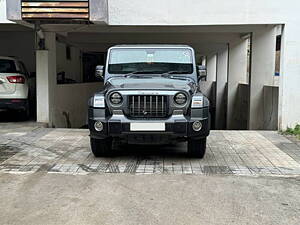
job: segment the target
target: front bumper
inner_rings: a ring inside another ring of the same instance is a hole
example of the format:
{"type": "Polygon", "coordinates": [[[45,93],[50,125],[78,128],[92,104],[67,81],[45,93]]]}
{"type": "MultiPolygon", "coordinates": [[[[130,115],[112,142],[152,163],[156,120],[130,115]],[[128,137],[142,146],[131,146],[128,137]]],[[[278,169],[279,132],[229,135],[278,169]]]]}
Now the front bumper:
{"type": "Polygon", "coordinates": [[[134,136],[165,136],[169,138],[195,138],[193,139],[202,138],[208,136],[210,131],[210,117],[207,108],[204,113],[203,109],[197,113],[190,114],[193,116],[184,116],[182,113],[174,114],[170,117],[168,119],[160,120],[155,119],[139,120],[134,119],[134,120],[127,118],[121,111],[117,111],[113,116],[105,116],[105,110],[90,108],[89,111],[89,121],[88,121],[90,132],[90,136],[93,138],[101,139],[109,137],[118,137],[126,139],[129,139],[134,136]],[[130,131],[130,123],[152,123],[150,122],[161,123],[165,123],[165,131],[130,131]],[[194,121],[201,121],[202,125],[202,129],[197,132],[192,129],[192,125],[194,121]],[[103,124],[103,130],[99,132],[95,130],[94,125],[96,121],[101,121],[103,124]]]}
{"type": "Polygon", "coordinates": [[[28,106],[28,100],[26,99],[0,99],[0,109],[9,110],[26,110],[28,106]]]}

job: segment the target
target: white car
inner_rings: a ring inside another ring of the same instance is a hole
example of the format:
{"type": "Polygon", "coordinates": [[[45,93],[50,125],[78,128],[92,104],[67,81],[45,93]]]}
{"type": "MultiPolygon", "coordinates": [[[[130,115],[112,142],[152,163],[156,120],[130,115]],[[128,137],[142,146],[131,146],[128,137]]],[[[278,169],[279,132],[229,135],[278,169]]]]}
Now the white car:
{"type": "Polygon", "coordinates": [[[24,64],[19,60],[13,57],[8,57],[0,56],[0,110],[15,110],[23,113],[20,115],[26,119],[29,115],[29,88],[28,79],[29,75],[24,64]]]}

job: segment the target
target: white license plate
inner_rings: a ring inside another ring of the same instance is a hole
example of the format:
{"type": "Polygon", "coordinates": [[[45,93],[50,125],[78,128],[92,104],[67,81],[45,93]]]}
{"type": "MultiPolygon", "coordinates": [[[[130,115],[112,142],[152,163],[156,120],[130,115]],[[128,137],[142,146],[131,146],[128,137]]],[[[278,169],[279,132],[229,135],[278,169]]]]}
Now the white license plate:
{"type": "Polygon", "coordinates": [[[165,131],[165,123],[130,123],[130,131],[165,131]]]}

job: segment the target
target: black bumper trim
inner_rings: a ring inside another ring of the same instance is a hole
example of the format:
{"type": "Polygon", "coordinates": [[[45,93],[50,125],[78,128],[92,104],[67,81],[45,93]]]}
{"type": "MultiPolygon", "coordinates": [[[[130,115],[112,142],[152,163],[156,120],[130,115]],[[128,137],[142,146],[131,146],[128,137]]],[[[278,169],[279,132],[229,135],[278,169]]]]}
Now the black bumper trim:
{"type": "Polygon", "coordinates": [[[122,123],[117,120],[113,120],[107,121],[104,119],[99,121],[103,122],[104,127],[103,131],[97,132],[94,128],[94,124],[96,120],[89,119],[89,125],[90,133],[91,137],[95,138],[118,137],[125,135],[135,134],[143,134],[141,135],[150,134],[157,134],[173,136],[181,137],[196,138],[194,139],[201,138],[208,136],[210,132],[210,118],[201,120],[203,126],[201,130],[197,132],[192,129],[192,125],[195,120],[191,119],[189,122],[183,121],[176,121],[173,123],[166,123],[166,130],[162,132],[151,132],[147,131],[143,132],[136,132],[130,131],[130,123],[122,123]]]}
{"type": "Polygon", "coordinates": [[[0,99],[0,109],[15,110],[24,110],[28,107],[28,100],[26,99],[0,99]]]}

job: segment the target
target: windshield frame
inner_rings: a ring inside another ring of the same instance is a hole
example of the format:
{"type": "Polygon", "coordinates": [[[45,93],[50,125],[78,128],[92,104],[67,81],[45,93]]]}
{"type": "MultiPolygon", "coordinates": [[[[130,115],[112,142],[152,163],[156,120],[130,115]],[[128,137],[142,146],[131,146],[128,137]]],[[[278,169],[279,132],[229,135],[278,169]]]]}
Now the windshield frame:
{"type": "MultiPolygon", "coordinates": [[[[110,73],[109,71],[109,67],[111,59],[111,51],[118,49],[126,49],[130,50],[139,49],[147,49],[160,50],[164,49],[168,50],[172,49],[177,50],[175,49],[182,50],[189,50],[191,55],[191,62],[192,66],[191,71],[188,71],[188,73],[183,73],[189,75],[190,75],[194,74],[196,70],[195,61],[195,56],[193,48],[192,48],[188,46],[176,46],[172,47],[164,46],[137,46],[131,47],[127,46],[121,47],[117,46],[119,47],[113,47],[108,50],[108,55],[106,63],[105,70],[106,74],[108,74],[112,76],[118,75],[120,76],[124,76],[127,74],[125,73],[110,73]]],[[[155,73],[145,72],[145,74],[149,74],[158,75],[162,73],[155,73]]],[[[167,73],[169,71],[167,71],[163,73],[167,73]]]]}

